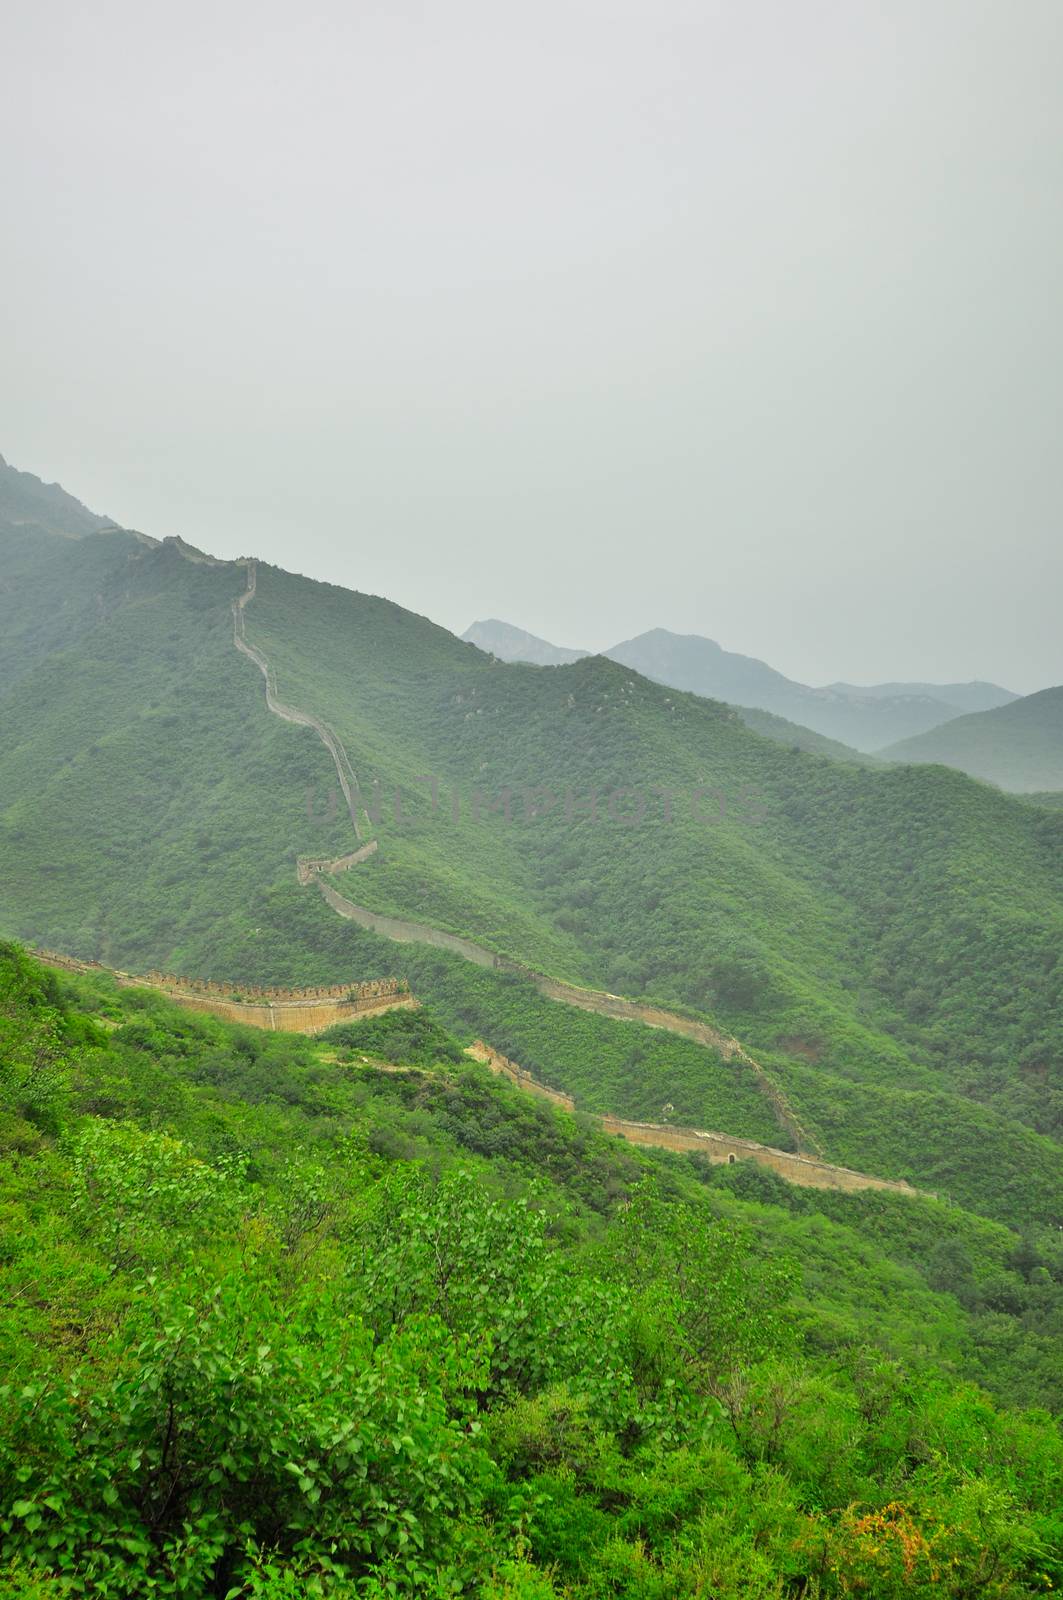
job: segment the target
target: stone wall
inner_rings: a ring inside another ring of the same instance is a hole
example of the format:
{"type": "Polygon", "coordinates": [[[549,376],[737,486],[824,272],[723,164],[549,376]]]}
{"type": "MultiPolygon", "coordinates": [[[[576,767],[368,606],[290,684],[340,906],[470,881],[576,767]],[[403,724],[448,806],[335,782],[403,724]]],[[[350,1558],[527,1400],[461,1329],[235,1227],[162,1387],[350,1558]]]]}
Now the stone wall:
{"type": "Polygon", "coordinates": [[[377,851],[379,842],[374,839],[369,841],[358,849],[340,858],[298,858],[297,863],[297,876],[299,884],[305,886],[321,874],[330,875],[348,871],[377,851]]]}
{"type": "Polygon", "coordinates": [[[679,1151],[694,1151],[716,1165],[749,1159],[769,1168],[795,1185],[852,1192],[863,1190],[887,1190],[911,1197],[923,1193],[904,1181],[876,1178],[809,1157],[782,1151],[746,1140],[717,1133],[632,1121],[606,1115],[601,1118],[603,1130],[636,1144],[679,1151]]]}
{"type": "Polygon", "coordinates": [[[324,1031],[343,1021],[377,1015],[396,1009],[415,1009],[418,1001],[408,992],[396,991],[392,997],[366,998],[351,1002],[345,1000],[297,1001],[260,1004],[167,989],[166,996],[179,1005],[227,1020],[268,1030],[313,1034],[324,1031]]]}
{"type": "MultiPolygon", "coordinates": [[[[317,1033],[345,1020],[380,1014],[390,1010],[418,1007],[405,979],[387,978],[358,983],[299,989],[240,985],[182,978],[156,972],[141,976],[113,970],[111,974],[120,986],[150,988],[184,1007],[231,1021],[275,1031],[317,1033]]],[[[40,950],[32,952],[43,964],[77,973],[100,973],[110,971],[97,963],[81,961],[55,952],[40,950]]]]}
{"type": "MultiPolygon", "coordinates": [[[[249,1000],[234,1000],[232,985],[186,982],[156,974],[146,979],[115,971],[119,984],[155,988],[179,1004],[229,1020],[278,1031],[319,1032],[345,1019],[379,1014],[395,1008],[415,1008],[419,1004],[402,980],[390,979],[314,990],[248,989],[249,1000]]],[[[717,1164],[751,1159],[799,1186],[845,1191],[884,1190],[912,1197],[924,1193],[904,1181],[877,1178],[807,1156],[783,1151],[726,1134],[623,1119],[606,1114],[599,1118],[602,1130],[636,1145],[694,1152],[717,1164]]],[[[530,1072],[478,1039],[465,1053],[527,1093],[571,1112],[577,1108],[571,1096],[540,1083],[530,1072]]],[[[39,950],[32,952],[42,963],[65,970],[84,973],[107,971],[97,963],[84,962],[52,952],[39,950]]],[[[624,1016],[632,1003],[621,1001],[624,1016]]]]}
{"type": "Polygon", "coordinates": [[[466,1054],[490,1068],[495,1074],[503,1077],[526,1092],[571,1112],[575,1110],[575,1102],[570,1096],[540,1083],[531,1073],[478,1039],[474,1044],[466,1049],[466,1054]]]}
{"type": "Polygon", "coordinates": [[[584,989],[539,975],[531,974],[544,997],[618,1020],[635,1022],[678,1035],[713,1050],[725,1061],[737,1061],[750,1072],[759,1090],[766,1098],[781,1129],[791,1136],[799,1152],[816,1156],[821,1154],[818,1144],[805,1128],[780,1088],[766,1071],[743,1047],[738,1040],[704,1022],[604,992],[584,989]]]}
{"type": "MultiPolygon", "coordinates": [[[[911,1197],[921,1193],[904,1181],[880,1179],[809,1157],[764,1146],[754,1141],[713,1132],[628,1120],[605,1114],[598,1119],[604,1132],[641,1146],[693,1152],[718,1165],[749,1159],[774,1171],[798,1186],[854,1192],[862,1190],[887,1190],[911,1197]]],[[[571,1112],[577,1108],[572,1097],[541,1084],[530,1072],[478,1039],[465,1053],[521,1089],[571,1112]]]]}
{"type": "Polygon", "coordinates": [[[500,963],[495,954],[469,940],[426,925],[377,913],[350,901],[318,876],[315,881],[323,897],[340,916],[393,941],[422,943],[451,951],[480,966],[494,968],[500,963]]]}
{"type": "Polygon", "coordinates": [[[374,1001],[409,992],[406,979],[386,978],[354,984],[350,983],[301,989],[250,985],[184,978],[152,971],[137,980],[146,986],[211,998],[236,999],[246,1002],[254,1002],[303,1004],[313,1001],[374,1001]]]}
{"type": "Polygon", "coordinates": [[[268,709],[282,720],[313,729],[331,755],[356,838],[362,837],[359,819],[358,783],[342,743],[332,729],[318,718],[282,702],[277,695],[275,676],[265,655],[246,640],[245,609],[257,592],[257,568],[252,560],[247,565],[247,582],[245,591],[232,602],[235,647],[257,665],[265,680],[265,696],[268,709]]]}

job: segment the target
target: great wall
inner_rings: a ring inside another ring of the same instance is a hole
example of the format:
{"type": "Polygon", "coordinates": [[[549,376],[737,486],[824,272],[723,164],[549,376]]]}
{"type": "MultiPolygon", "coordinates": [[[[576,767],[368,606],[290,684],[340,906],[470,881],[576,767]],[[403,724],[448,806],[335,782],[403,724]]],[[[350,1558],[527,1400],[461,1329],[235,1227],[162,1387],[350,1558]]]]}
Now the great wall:
{"type": "MultiPolygon", "coordinates": [[[[389,916],[355,904],[315,871],[313,863],[300,862],[300,883],[315,882],[326,902],[341,916],[379,935],[400,942],[422,943],[449,950],[482,967],[512,972],[528,979],[545,998],[615,1020],[634,1022],[684,1037],[717,1053],[724,1061],[737,1061],[747,1068],[770,1105],[776,1120],[803,1153],[819,1156],[822,1152],[774,1081],[736,1039],[705,1022],[605,992],[583,988],[542,974],[462,937],[427,925],[389,916]]],[[[363,859],[372,851],[366,846],[344,861],[363,859]]]]}
{"type": "Polygon", "coordinates": [[[741,1062],[750,1072],[760,1093],[765,1097],[778,1124],[802,1154],[818,1158],[823,1154],[817,1140],[808,1132],[775,1079],[744,1048],[739,1041],[704,1022],[593,989],[579,987],[551,977],[504,956],[458,934],[370,910],[347,898],[325,879],[331,875],[348,871],[377,851],[376,839],[363,843],[359,818],[360,786],[339,736],[324,721],[281,702],[277,695],[275,675],[265,655],[247,641],[245,611],[257,592],[257,571],[254,561],[247,561],[245,591],[232,602],[235,647],[256,664],[264,677],[267,708],[284,720],[313,728],[332,758],[359,846],[356,850],[338,859],[300,858],[297,864],[298,881],[305,886],[315,882],[324,899],[338,915],[395,942],[418,942],[450,951],[478,965],[515,972],[529,979],[546,998],[618,1020],[637,1022],[691,1039],[718,1053],[724,1060],[741,1062]]]}
{"type": "MultiPolygon", "coordinates": [[[[45,949],[33,949],[34,958],[44,965],[79,975],[108,975],[122,987],[147,988],[188,1009],[270,1030],[315,1034],[346,1019],[363,1018],[398,1009],[418,1008],[419,1003],[403,980],[394,978],[305,989],[230,985],[151,972],[139,976],[45,949]]],[[[789,1152],[723,1133],[624,1119],[606,1113],[595,1117],[604,1132],[638,1146],[696,1153],[715,1165],[750,1160],[767,1167],[798,1186],[844,1191],[881,1190],[918,1198],[923,1193],[904,1181],[876,1178],[799,1153],[789,1152]]],[[[527,1094],[572,1114],[579,1109],[572,1096],[541,1083],[531,1072],[478,1039],[464,1053],[527,1094]]],[[[429,1076],[424,1070],[375,1060],[366,1061],[373,1071],[429,1076]]]]}
{"type": "Polygon", "coordinates": [[[389,978],[354,984],[296,989],[238,985],[183,978],[156,972],[136,975],[46,950],[33,950],[34,957],[45,965],[81,974],[108,974],[122,987],[148,988],[186,1008],[271,1031],[317,1034],[345,1020],[382,1014],[393,1009],[413,1009],[419,1005],[403,979],[389,978]]]}
{"type": "Polygon", "coordinates": [[[234,642],[237,649],[257,665],[265,680],[265,696],[268,709],[281,720],[313,728],[331,755],[356,838],[362,838],[358,814],[358,784],[342,744],[333,731],[318,718],[282,703],[276,693],[275,677],[265,656],[246,640],[245,609],[257,591],[257,567],[252,560],[246,564],[247,582],[244,592],[232,603],[234,642]]]}
{"type": "MultiPolygon", "coordinates": [[[[604,1131],[637,1145],[697,1153],[716,1163],[753,1160],[801,1186],[851,1191],[877,1189],[917,1197],[921,1192],[904,1181],[877,1178],[823,1161],[822,1151],[804,1128],[779,1086],[736,1039],[702,1021],[604,992],[580,987],[537,972],[457,934],[373,911],[352,902],[324,879],[350,869],[376,852],[377,840],[363,841],[359,818],[360,792],[356,776],[338,735],[321,720],[280,701],[268,658],[246,639],[245,609],[258,590],[255,562],[245,560],[246,588],[232,603],[234,645],[263,673],[267,709],[284,721],[313,728],[331,755],[359,847],[340,858],[300,858],[296,867],[301,885],[316,884],[324,899],[339,915],[396,942],[421,942],[454,952],[477,965],[516,972],[532,981],[546,998],[616,1020],[634,1022],[680,1035],[748,1068],[779,1122],[798,1147],[793,1153],[722,1133],[633,1121],[605,1114],[598,1119],[604,1131]]],[[[246,987],[178,978],[159,973],[137,976],[48,951],[35,951],[38,960],[77,973],[109,972],[121,986],[147,987],[188,1008],[277,1031],[320,1032],[347,1018],[368,1016],[420,1004],[402,980],[395,979],[306,990],[246,987]]],[[[466,1053],[527,1093],[568,1111],[577,1109],[572,1098],[537,1081],[531,1073],[479,1040],[466,1053]]],[[[187,560],[222,566],[178,540],[168,540],[187,560]]]]}
{"type": "MultiPolygon", "coordinates": [[[[730,1164],[749,1159],[772,1170],[797,1186],[850,1192],[881,1189],[915,1198],[923,1193],[902,1180],[880,1179],[808,1156],[785,1151],[721,1133],[619,1118],[605,1113],[596,1118],[604,1132],[642,1147],[694,1152],[714,1164],[730,1164]]],[[[465,1053],[523,1091],[567,1111],[574,1112],[578,1109],[572,1097],[539,1082],[530,1072],[478,1039],[465,1053]]]]}

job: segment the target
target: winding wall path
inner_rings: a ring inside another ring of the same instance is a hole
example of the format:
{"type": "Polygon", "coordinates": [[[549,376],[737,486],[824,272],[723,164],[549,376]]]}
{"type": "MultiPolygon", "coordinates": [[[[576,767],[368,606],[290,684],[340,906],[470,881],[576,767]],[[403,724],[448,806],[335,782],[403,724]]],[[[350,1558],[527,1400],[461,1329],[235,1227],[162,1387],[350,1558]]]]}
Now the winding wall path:
{"type": "Polygon", "coordinates": [[[501,956],[472,941],[425,924],[395,918],[355,904],[313,872],[300,881],[316,881],[321,894],[337,914],[374,933],[398,942],[422,943],[453,952],[482,967],[512,971],[530,980],[545,998],[615,1020],[634,1022],[684,1037],[719,1054],[725,1061],[738,1061],[749,1070],[760,1092],[765,1096],[780,1127],[790,1135],[799,1151],[817,1156],[823,1154],[771,1077],[734,1037],[721,1032],[705,1022],[604,992],[580,987],[553,978],[501,956]]]}
{"type": "MultiPolygon", "coordinates": [[[[393,917],[356,904],[325,881],[326,876],[352,867],[376,851],[376,840],[369,840],[351,854],[332,861],[301,858],[297,867],[300,884],[316,883],[324,899],[338,915],[392,941],[421,943],[450,951],[477,965],[514,971],[530,979],[546,998],[617,1020],[637,1022],[693,1040],[746,1067],[770,1105],[777,1122],[804,1155],[822,1156],[822,1149],[805,1128],[780,1087],[738,1041],[703,1022],[603,992],[568,984],[508,959],[467,938],[414,921],[393,917]]],[[[275,676],[265,655],[246,639],[245,610],[257,591],[256,563],[248,561],[246,589],[232,604],[235,647],[257,665],[265,680],[267,708],[283,720],[312,728],[330,752],[357,839],[363,838],[359,816],[361,797],[357,779],[340,739],[328,725],[312,715],[285,704],[277,697],[275,676]]]]}
{"type": "Polygon", "coordinates": [[[283,703],[276,694],[275,677],[265,655],[246,641],[245,607],[254,598],[257,588],[257,571],[255,562],[249,561],[247,565],[247,585],[245,591],[232,603],[235,647],[258,666],[265,680],[265,696],[268,709],[284,721],[312,728],[331,754],[356,837],[361,841],[362,833],[359,817],[360,792],[357,780],[340,739],[327,724],[310,714],[283,703]]]}
{"type": "MultiPolygon", "coordinates": [[[[622,1119],[606,1114],[597,1119],[605,1132],[642,1147],[694,1152],[715,1164],[729,1164],[751,1159],[799,1186],[844,1191],[883,1190],[911,1197],[929,1197],[904,1181],[877,1178],[801,1154],[784,1151],[752,1141],[715,1132],[622,1119]]],[[[540,1083],[530,1072],[478,1039],[465,1053],[525,1092],[570,1112],[577,1110],[573,1098],[540,1083]]]]}
{"type": "MultiPolygon", "coordinates": [[[[418,1008],[417,998],[405,988],[386,994],[367,993],[352,999],[319,991],[268,991],[279,998],[264,1003],[259,996],[240,999],[203,992],[208,986],[157,974],[139,976],[45,949],[34,949],[31,954],[43,965],[78,974],[109,974],[122,987],[148,988],[189,1009],[272,1030],[315,1034],[344,1020],[360,1019],[396,1009],[418,1008]]],[[[924,1193],[903,1181],[876,1178],[816,1159],[720,1133],[621,1119],[607,1114],[596,1118],[605,1132],[639,1146],[694,1152],[716,1164],[752,1160],[800,1186],[848,1191],[885,1190],[916,1198],[924,1193]]],[[[543,1084],[530,1072],[479,1039],[464,1052],[524,1092],[570,1113],[578,1109],[572,1097],[543,1084]]],[[[374,1071],[427,1078],[433,1075],[423,1069],[361,1057],[374,1071]]]]}

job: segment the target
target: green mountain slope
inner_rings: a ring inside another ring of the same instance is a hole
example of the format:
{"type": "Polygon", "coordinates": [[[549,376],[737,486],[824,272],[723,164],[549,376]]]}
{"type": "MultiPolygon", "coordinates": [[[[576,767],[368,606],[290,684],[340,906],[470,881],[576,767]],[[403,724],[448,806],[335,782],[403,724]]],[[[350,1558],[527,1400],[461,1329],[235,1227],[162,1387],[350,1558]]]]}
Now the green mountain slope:
{"type": "Polygon", "coordinates": [[[920,736],[897,743],[880,752],[883,759],[923,764],[937,763],[960,770],[1014,792],[1060,791],[1063,787],[1063,687],[1054,687],[1032,694],[1003,707],[961,717],[920,736]]]}
{"type": "Polygon", "coordinates": [[[836,740],[767,711],[745,706],[735,706],[742,721],[748,728],[778,743],[840,761],[868,765],[874,764],[876,757],[856,750],[836,740]]]}
{"type": "Polygon", "coordinates": [[[38,662],[55,652],[69,648],[125,601],[128,580],[136,569],[136,556],[147,547],[137,536],[118,530],[105,530],[74,542],[60,534],[46,533],[34,526],[11,527],[0,524],[0,679],[6,690],[38,662]]]}
{"type": "Polygon", "coordinates": [[[795,1037],[835,1071],[920,1077],[897,1044],[940,1058],[940,1067],[977,1094],[979,1055],[985,1062],[984,1092],[1000,1074],[987,1058],[1037,1047],[1055,1052],[1055,958],[1063,867],[1057,823],[943,773],[861,771],[777,747],[752,735],[729,708],[663,690],[597,657],[551,672],[481,664],[437,637],[431,690],[404,664],[418,653],[403,643],[387,658],[361,599],[331,590],[324,614],[310,585],[268,572],[247,621],[295,699],[318,709],[362,758],[363,792],[378,777],[385,797],[399,783],[406,798],[402,825],[383,807],[378,854],[343,880],[343,892],[370,906],[450,928],[561,976],[720,1014],[739,1036],[764,1048],[795,1037]],[[558,801],[541,816],[473,816],[472,790],[491,797],[526,786],[548,789],[558,801]],[[604,797],[620,786],[639,791],[647,806],[637,829],[609,816],[604,797]],[[417,742],[408,755],[389,731],[386,750],[376,743],[376,708],[385,692],[395,706],[394,725],[417,742]],[[298,594],[322,621],[313,658],[301,648],[298,594]],[[437,774],[441,785],[437,815],[415,773],[437,774]],[[597,821],[575,808],[594,789],[599,795],[597,821]],[[973,951],[990,923],[994,933],[988,962],[973,951]],[[669,822],[655,785],[674,791],[669,822]]]}
{"type": "Polygon", "coordinates": [[[296,878],[296,857],[341,858],[358,844],[336,785],[332,758],[314,731],[269,713],[260,669],[234,648],[232,603],[248,589],[245,565],[195,562],[173,542],[125,551],[121,573],[110,571],[106,534],[81,542],[98,560],[99,617],[64,648],[36,661],[0,702],[0,924],[9,932],[137,970],[157,966],[220,978],[309,983],[406,973],[448,1016],[596,1108],[645,1117],[669,1101],[692,1123],[774,1142],[762,1096],[709,1049],[608,1017],[587,1018],[541,996],[526,979],[376,936],[335,914],[319,885],[372,913],[437,929],[537,971],[700,1018],[743,1041],[829,1158],[949,1193],[983,1213],[1047,1228],[1062,1214],[1059,1000],[1063,915],[1063,821],[948,772],[848,766],[756,736],[730,707],[666,689],[599,657],[550,671],[496,662],[401,607],[260,566],[242,617],[247,645],[269,661],[274,699],[328,724],[342,742],[360,787],[359,832],[377,851],[351,869],[296,878]]]}
{"type": "Polygon", "coordinates": [[[1063,789],[1053,791],[1035,791],[1024,794],[1022,798],[1026,803],[1031,804],[1050,810],[1063,810],[1063,789]]]}
{"type": "MultiPolygon", "coordinates": [[[[823,742],[822,753],[838,755],[850,747],[868,754],[893,741],[928,730],[962,714],[1001,706],[1019,698],[1006,689],[986,682],[939,684],[898,682],[867,686],[838,682],[817,688],[789,679],[763,661],[723,649],[717,642],[699,635],[681,635],[657,627],[601,653],[663,684],[733,704],[743,710],[743,721],[774,738],[779,720],[803,731],[793,742],[810,749],[817,734],[823,742]]],[[[495,618],[473,623],[461,637],[507,662],[520,661],[543,665],[570,664],[588,652],[563,648],[495,618]]]]}
{"type": "Polygon", "coordinates": [[[0,1209],[6,1221],[0,1275],[0,1593],[4,1600],[54,1600],[69,1594],[249,1600],[360,1595],[489,1600],[606,1600],[610,1596],[778,1600],[1047,1594],[1063,1580],[1063,1449],[1053,1416],[1010,1406],[1061,1404],[1056,1328],[1063,1298],[1063,1260],[1004,1228],[932,1200],[795,1191],[766,1173],[620,1147],[587,1121],[530,1100],[471,1064],[436,1016],[407,1013],[343,1027],[324,1042],[230,1026],[102,978],[59,978],[0,944],[0,1209]]]}
{"type": "Polygon", "coordinates": [[[47,484],[33,474],[13,468],[0,455],[0,526],[7,531],[24,527],[70,539],[77,539],[113,525],[110,519],[92,512],[56,483],[47,484]]]}
{"type": "MultiPolygon", "coordinates": [[[[233,916],[248,936],[246,907],[253,890],[294,872],[295,853],[304,836],[307,785],[327,782],[332,763],[312,733],[262,715],[253,675],[232,648],[233,570],[192,565],[171,545],[124,554],[108,588],[112,536],[103,534],[75,548],[98,553],[105,604],[92,629],[27,672],[0,705],[0,847],[5,865],[0,896],[6,926],[62,949],[148,965],[181,963],[183,948],[193,935],[205,942],[222,921],[233,916]]],[[[349,831],[321,820],[315,837],[340,847],[349,831]]]]}
{"type": "MultiPolygon", "coordinates": [[[[520,662],[544,666],[568,665],[587,656],[590,652],[556,646],[510,624],[493,619],[474,623],[461,635],[462,639],[506,662],[520,662]]],[[[746,725],[776,741],[842,760],[871,760],[839,742],[768,711],[751,706],[739,706],[741,717],[746,725]]],[[[727,695],[720,693],[715,698],[728,699],[727,695]]]]}

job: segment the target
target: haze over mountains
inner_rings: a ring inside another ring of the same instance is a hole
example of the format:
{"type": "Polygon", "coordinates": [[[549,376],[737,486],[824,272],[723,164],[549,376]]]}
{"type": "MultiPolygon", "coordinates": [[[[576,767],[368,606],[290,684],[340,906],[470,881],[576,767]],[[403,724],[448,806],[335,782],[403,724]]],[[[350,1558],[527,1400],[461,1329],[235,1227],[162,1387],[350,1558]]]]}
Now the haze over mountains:
{"type": "Polygon", "coordinates": [[[1063,211],[1063,3],[647,6],[81,6],[67,2],[5,14],[5,375],[0,407],[0,457],[0,1600],[1042,1600],[1063,1594],[1063,786],[1063,698],[1058,611],[1063,585],[1063,211]]]}
{"type": "MultiPolygon", "coordinates": [[[[602,1073],[556,1015],[537,1033],[516,1022],[503,978],[431,968],[371,930],[415,923],[412,942],[465,941],[554,978],[708,1015],[758,1051],[812,1139],[834,1157],[890,1177],[957,1184],[950,1148],[972,1115],[1021,1119],[1035,1138],[1063,1126],[1063,1105],[1019,1066],[1055,1058],[1063,894],[1060,820],[943,770],[858,764],[753,731],[730,705],[661,685],[618,660],[589,656],[550,671],[499,662],[389,601],[109,527],[83,533],[81,510],[53,498],[52,516],[81,534],[8,520],[1,530],[5,582],[0,595],[3,689],[0,699],[0,929],[113,963],[260,982],[331,981],[409,972],[427,996],[449,994],[467,1024],[560,1087],[580,1088],[599,1109],[646,1117],[667,1100],[690,1122],[764,1139],[763,1106],[745,1103],[723,1077],[683,1076],[654,1048],[637,1072],[602,1073]],[[921,1154],[912,1147],[906,1096],[946,1095],[951,1140],[940,1144],[941,1112],[920,1112],[921,1154]],[[336,803],[333,747],[343,751],[351,803],[336,803]],[[297,857],[322,861],[296,882],[297,857]],[[267,663],[272,711],[263,699],[262,663],[267,663]],[[541,811],[519,797],[543,792],[541,811]]],[[[978,1179],[979,1204],[1000,1205],[978,1179]]]]}
{"type": "MultiPolygon", "coordinates": [[[[839,682],[818,688],[794,682],[758,659],[728,651],[709,638],[655,628],[601,652],[659,682],[739,706],[766,711],[868,754],[896,741],[926,731],[957,715],[1003,706],[1020,697],[1008,690],[990,683],[933,684],[900,682],[862,687],[839,682]]],[[[496,618],[473,623],[461,637],[508,661],[523,660],[546,666],[570,662],[589,652],[560,648],[496,618]]]]}
{"type": "Polygon", "coordinates": [[[17,528],[36,529],[73,539],[112,525],[112,519],[92,512],[57,483],[46,483],[34,474],[12,467],[0,454],[0,525],[9,530],[17,528]]]}
{"type": "Polygon", "coordinates": [[[933,730],[891,746],[881,753],[889,760],[924,763],[939,763],[956,768],[1010,790],[1027,793],[1063,790],[1063,687],[1053,687],[1022,698],[1005,706],[956,718],[933,730]]]}
{"type": "MultiPolygon", "coordinates": [[[[1058,689],[1022,698],[997,685],[979,682],[942,684],[893,682],[862,687],[840,682],[817,688],[792,681],[762,661],[723,649],[711,639],[653,629],[602,653],[655,681],[739,707],[747,726],[778,742],[851,763],[861,751],[891,760],[946,764],[1019,793],[1053,791],[1063,788],[1063,758],[1058,689]],[[1015,706],[1011,716],[987,715],[1015,706]],[[942,730],[956,724],[949,738],[942,730]]],[[[0,529],[6,535],[0,593],[18,580],[24,596],[36,591],[43,602],[63,572],[64,610],[25,604],[11,610],[0,643],[0,672],[9,673],[26,645],[44,652],[78,625],[79,615],[90,623],[103,601],[79,576],[87,564],[97,573],[106,548],[117,567],[125,560],[125,542],[113,539],[88,551],[70,547],[92,533],[116,533],[114,521],[92,511],[61,486],[11,466],[0,455],[0,529]],[[41,544],[42,532],[65,542],[41,544]]],[[[560,647],[496,618],[473,623],[461,637],[503,661],[568,666],[591,655],[584,649],[560,647]]],[[[147,535],[123,531],[145,547],[157,543],[147,535]]]]}

